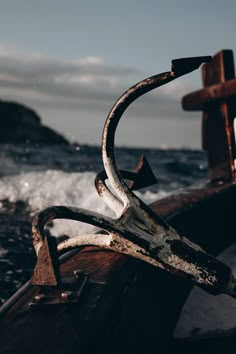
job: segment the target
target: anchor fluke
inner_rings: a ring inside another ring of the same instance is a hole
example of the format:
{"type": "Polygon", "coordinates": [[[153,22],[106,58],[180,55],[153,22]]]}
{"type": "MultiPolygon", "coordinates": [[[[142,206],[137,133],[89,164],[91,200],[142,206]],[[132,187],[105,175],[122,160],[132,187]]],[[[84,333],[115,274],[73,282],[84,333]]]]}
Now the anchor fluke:
{"type": "Polygon", "coordinates": [[[141,155],[139,162],[136,168],[136,178],[129,182],[129,188],[132,190],[136,190],[147,187],[153,185],[157,183],[157,179],[155,176],[145,155],[141,155]]]}

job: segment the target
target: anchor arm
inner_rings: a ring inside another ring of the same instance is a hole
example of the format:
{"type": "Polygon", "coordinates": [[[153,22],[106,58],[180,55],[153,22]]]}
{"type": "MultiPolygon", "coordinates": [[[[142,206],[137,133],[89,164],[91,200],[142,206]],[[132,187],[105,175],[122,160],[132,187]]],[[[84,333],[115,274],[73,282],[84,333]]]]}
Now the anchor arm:
{"type": "Polygon", "coordinates": [[[140,239],[134,234],[128,231],[121,223],[119,219],[113,219],[85,209],[63,206],[54,206],[45,209],[35,215],[32,224],[32,235],[34,247],[38,258],[31,281],[33,285],[54,286],[60,285],[61,281],[59,267],[58,256],[58,252],[63,252],[69,249],[86,245],[90,245],[97,246],[135,257],[148,262],[158,267],[163,268],[160,262],[149,256],[149,247],[148,243],[140,239]],[[81,235],[66,240],[60,243],[56,249],[48,246],[54,238],[48,236],[45,232],[45,224],[55,219],[66,219],[78,221],[90,224],[106,231],[106,234],[100,234],[98,233],[81,235]]]}
{"type": "MultiPolygon", "coordinates": [[[[216,294],[224,292],[236,297],[234,280],[231,276],[231,270],[223,263],[217,260],[203,251],[200,247],[192,244],[186,239],[167,241],[170,246],[170,253],[167,252],[167,245],[161,244],[162,240],[158,242],[152,243],[140,236],[140,231],[135,224],[135,228],[123,223],[122,219],[116,219],[106,218],[99,214],[83,209],[61,206],[55,206],[46,209],[38,213],[33,220],[33,233],[34,245],[38,256],[38,260],[31,281],[32,284],[37,285],[58,286],[61,282],[59,268],[59,263],[53,263],[52,252],[49,252],[50,262],[42,263],[43,258],[39,256],[41,252],[45,253],[45,243],[50,238],[45,233],[44,229],[47,222],[57,219],[69,219],[87,223],[101,228],[107,233],[98,233],[81,235],[68,239],[60,243],[57,247],[57,251],[61,253],[69,249],[87,245],[93,245],[128,255],[151,264],[156,267],[161,268],[193,281],[208,291],[216,294]]],[[[141,231],[145,233],[146,229],[141,231]]]]}
{"type": "MultiPolygon", "coordinates": [[[[35,215],[32,224],[32,235],[33,243],[37,257],[37,262],[30,282],[35,285],[48,285],[55,286],[59,285],[61,281],[58,258],[58,254],[56,245],[55,238],[47,235],[44,228],[47,223],[55,219],[66,219],[75,220],[90,224],[101,228],[102,227],[110,230],[110,228],[115,226],[115,221],[113,224],[112,219],[104,217],[100,214],[94,213],[84,209],[62,206],[54,206],[45,209],[35,215]]],[[[105,245],[106,243],[103,238],[99,244],[98,243],[98,237],[95,243],[95,239],[91,240],[91,244],[98,245],[101,247],[105,245]]],[[[87,243],[88,245],[88,237],[81,238],[81,245],[87,243]]]]}

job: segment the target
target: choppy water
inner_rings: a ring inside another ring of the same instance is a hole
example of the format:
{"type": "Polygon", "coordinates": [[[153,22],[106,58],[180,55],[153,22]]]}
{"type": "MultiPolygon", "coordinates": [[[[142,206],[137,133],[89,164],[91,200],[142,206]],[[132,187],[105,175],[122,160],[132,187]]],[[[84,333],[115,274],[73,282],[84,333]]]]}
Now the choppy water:
{"type": "MultiPolygon", "coordinates": [[[[75,145],[67,147],[47,146],[42,147],[26,145],[22,146],[8,145],[2,145],[0,155],[1,166],[0,171],[0,262],[1,270],[0,274],[1,302],[8,297],[30,277],[35,260],[31,240],[31,223],[32,215],[37,211],[50,205],[69,205],[97,211],[106,215],[110,213],[102,200],[98,196],[94,187],[95,174],[103,169],[100,148],[96,147],[75,145]]],[[[140,197],[149,203],[178,189],[189,186],[206,178],[206,160],[204,152],[189,150],[132,149],[128,148],[119,148],[116,155],[119,168],[134,171],[141,154],[145,154],[158,180],[156,185],[137,192],[140,197]]],[[[51,233],[56,236],[65,235],[72,236],[84,232],[88,229],[88,225],[75,222],[56,221],[53,225],[51,233]]]]}

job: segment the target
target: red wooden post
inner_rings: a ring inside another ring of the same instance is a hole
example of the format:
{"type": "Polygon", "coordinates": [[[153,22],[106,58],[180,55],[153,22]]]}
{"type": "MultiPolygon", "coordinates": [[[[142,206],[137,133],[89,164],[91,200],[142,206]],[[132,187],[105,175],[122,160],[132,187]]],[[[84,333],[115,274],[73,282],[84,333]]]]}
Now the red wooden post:
{"type": "Polygon", "coordinates": [[[234,168],[235,152],[234,119],[236,116],[236,80],[232,80],[235,76],[233,54],[232,50],[222,50],[214,56],[211,62],[203,65],[202,72],[204,89],[190,94],[184,97],[182,102],[184,110],[203,110],[202,135],[203,149],[207,151],[209,167],[209,176],[211,180],[218,180],[227,181],[235,179],[235,166],[234,168]]]}

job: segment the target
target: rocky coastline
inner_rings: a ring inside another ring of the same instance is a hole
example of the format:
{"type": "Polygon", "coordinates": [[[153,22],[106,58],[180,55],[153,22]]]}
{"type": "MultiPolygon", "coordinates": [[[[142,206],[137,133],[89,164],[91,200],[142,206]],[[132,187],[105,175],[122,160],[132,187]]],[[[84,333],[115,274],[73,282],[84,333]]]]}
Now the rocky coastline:
{"type": "Polygon", "coordinates": [[[1,123],[0,136],[0,144],[5,144],[12,143],[16,144],[18,143],[22,144],[26,143],[33,144],[47,144],[49,145],[54,144],[65,145],[69,145],[69,143],[64,136],[56,132],[52,129],[42,124],[40,116],[32,109],[22,104],[14,102],[0,100],[0,119],[1,123]]]}

